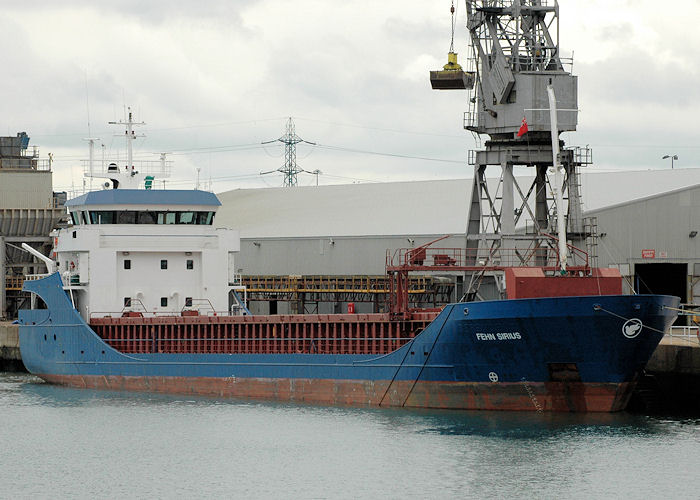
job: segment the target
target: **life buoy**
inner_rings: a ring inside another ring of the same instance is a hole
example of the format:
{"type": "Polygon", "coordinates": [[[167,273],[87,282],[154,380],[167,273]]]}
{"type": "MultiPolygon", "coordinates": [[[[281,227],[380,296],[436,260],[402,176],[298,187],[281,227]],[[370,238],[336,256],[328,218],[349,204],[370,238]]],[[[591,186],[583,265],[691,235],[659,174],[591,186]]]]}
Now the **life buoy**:
{"type": "Polygon", "coordinates": [[[72,272],[75,268],[75,264],[72,260],[69,267],[72,272]]]}

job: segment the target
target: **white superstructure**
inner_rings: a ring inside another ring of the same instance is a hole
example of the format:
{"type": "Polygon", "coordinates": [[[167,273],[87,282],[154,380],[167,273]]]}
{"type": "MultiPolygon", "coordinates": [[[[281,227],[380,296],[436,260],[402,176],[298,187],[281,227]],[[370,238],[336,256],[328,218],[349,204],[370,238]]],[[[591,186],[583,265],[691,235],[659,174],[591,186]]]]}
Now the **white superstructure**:
{"type": "Polygon", "coordinates": [[[158,190],[113,189],[87,193],[66,203],[74,225],[55,234],[54,244],[59,271],[75,305],[85,319],[134,313],[146,315],[179,314],[189,309],[204,315],[237,313],[241,304],[233,291],[242,288],[235,272],[234,253],[240,250],[239,232],[228,229],[215,229],[212,223],[220,202],[213,193],[194,190],[158,190]]]}

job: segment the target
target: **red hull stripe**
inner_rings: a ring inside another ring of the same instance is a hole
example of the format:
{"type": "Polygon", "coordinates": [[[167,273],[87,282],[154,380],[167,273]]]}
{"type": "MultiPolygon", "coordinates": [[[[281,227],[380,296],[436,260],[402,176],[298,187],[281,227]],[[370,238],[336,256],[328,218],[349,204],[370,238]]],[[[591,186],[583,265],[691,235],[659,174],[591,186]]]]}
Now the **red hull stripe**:
{"type": "Polygon", "coordinates": [[[229,398],[245,398],[344,405],[479,410],[609,412],[622,410],[627,403],[634,384],[563,382],[530,383],[420,382],[394,381],[388,391],[389,381],[315,379],[271,379],[184,377],[136,377],[89,375],[38,375],[49,383],[82,388],[151,392],[229,398]]]}

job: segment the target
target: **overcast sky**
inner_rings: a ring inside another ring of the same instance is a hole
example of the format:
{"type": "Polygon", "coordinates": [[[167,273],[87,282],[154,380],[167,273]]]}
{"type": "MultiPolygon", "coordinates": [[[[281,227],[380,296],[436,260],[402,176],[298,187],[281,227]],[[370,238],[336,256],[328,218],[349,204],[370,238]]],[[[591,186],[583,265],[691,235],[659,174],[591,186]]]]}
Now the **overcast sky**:
{"type": "MultiPolygon", "coordinates": [[[[0,0],[0,44],[3,48],[2,61],[0,131],[4,136],[26,131],[43,156],[54,153],[54,190],[70,189],[83,183],[80,159],[87,158],[87,136],[100,137],[108,155],[124,154],[123,140],[113,136],[124,131],[107,125],[108,121],[124,119],[124,106],[132,107],[146,137],[137,141],[137,157],[155,160],[165,150],[176,163],[170,187],[193,187],[198,167],[202,181],[212,180],[214,191],[281,185],[282,175],[259,176],[260,171],[275,170],[285,162],[282,145],[261,147],[258,143],[282,136],[287,116],[294,117],[298,136],[326,147],[298,145],[298,164],[307,171],[320,170],[319,184],[378,181],[462,178],[472,175],[466,164],[467,151],[476,147],[473,137],[461,128],[468,93],[431,91],[427,71],[443,66],[450,41],[449,1],[387,0],[321,1],[239,0],[17,1],[0,0]]],[[[700,29],[700,1],[677,0],[670,9],[656,1],[560,0],[561,46],[564,55],[575,55],[574,73],[579,76],[579,131],[563,136],[569,145],[591,145],[597,170],[671,168],[661,155],[678,154],[677,168],[700,167],[700,29]]],[[[455,47],[463,60],[469,55],[464,2],[458,2],[455,47]]],[[[316,183],[314,175],[301,174],[299,185],[316,183]]]]}

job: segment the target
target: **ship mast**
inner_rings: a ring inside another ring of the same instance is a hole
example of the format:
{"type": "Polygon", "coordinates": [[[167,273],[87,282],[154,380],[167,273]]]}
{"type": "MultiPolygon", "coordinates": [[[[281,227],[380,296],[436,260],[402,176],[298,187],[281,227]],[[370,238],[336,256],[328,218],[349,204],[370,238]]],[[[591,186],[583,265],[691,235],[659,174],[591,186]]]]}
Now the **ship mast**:
{"type": "MultiPolygon", "coordinates": [[[[133,158],[133,142],[138,138],[144,138],[145,134],[135,134],[134,127],[145,125],[145,122],[134,122],[133,114],[130,107],[128,107],[127,120],[109,121],[110,125],[123,125],[125,129],[123,135],[126,141],[127,155],[127,163],[125,167],[121,168],[118,160],[106,160],[104,146],[102,152],[102,164],[98,170],[94,165],[94,139],[88,139],[90,148],[89,160],[84,166],[84,176],[91,178],[102,178],[111,180],[111,184],[108,182],[103,184],[103,188],[142,189],[153,189],[155,179],[164,179],[170,176],[172,162],[166,160],[166,153],[161,153],[159,161],[141,161],[135,162],[133,158]]],[[[123,134],[117,134],[118,138],[123,134]]]]}
{"type": "Polygon", "coordinates": [[[136,135],[134,129],[135,126],[140,126],[145,125],[145,122],[134,122],[132,112],[130,107],[128,107],[128,119],[126,122],[121,120],[117,122],[113,121],[108,122],[109,124],[118,125],[125,125],[126,127],[124,134],[126,140],[127,154],[127,169],[134,170],[133,155],[133,141],[138,137],[144,137],[144,135],[136,135]]]}

